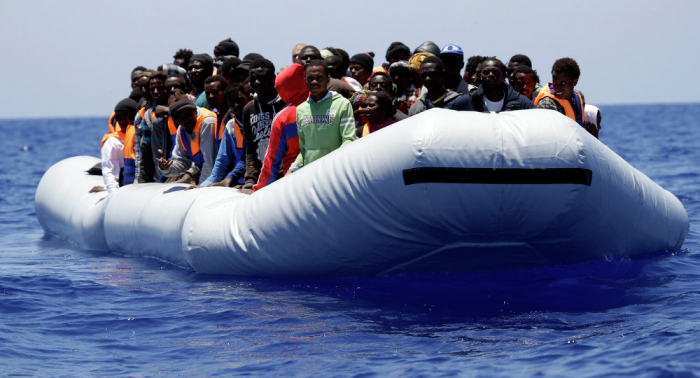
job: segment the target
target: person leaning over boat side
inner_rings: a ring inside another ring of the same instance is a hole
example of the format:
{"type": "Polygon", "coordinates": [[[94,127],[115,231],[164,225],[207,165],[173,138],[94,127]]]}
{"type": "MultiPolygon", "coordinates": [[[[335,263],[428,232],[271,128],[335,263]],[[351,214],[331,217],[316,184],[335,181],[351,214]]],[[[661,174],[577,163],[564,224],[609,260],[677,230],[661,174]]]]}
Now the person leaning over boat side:
{"type": "Polygon", "coordinates": [[[481,84],[476,91],[460,98],[448,105],[448,109],[463,111],[494,112],[508,111],[530,109],[534,107],[531,101],[516,91],[509,85],[505,83],[506,67],[501,61],[495,58],[488,58],[482,63],[481,76],[481,84]]]}
{"type": "Polygon", "coordinates": [[[537,108],[549,109],[557,111],[576,121],[579,125],[584,126],[585,118],[585,98],[582,93],[574,89],[578,82],[580,75],[580,69],[576,61],[570,58],[562,58],[554,62],[552,69],[552,82],[545,85],[536,98],[534,103],[537,108]]]}
{"type": "Polygon", "coordinates": [[[444,108],[461,96],[457,93],[444,88],[444,69],[442,61],[437,56],[428,56],[421,62],[420,69],[420,73],[423,85],[427,88],[427,92],[421,96],[419,100],[414,103],[409,110],[409,117],[415,115],[432,108],[444,108]]]}
{"type": "Polygon", "coordinates": [[[224,95],[229,107],[229,109],[224,119],[225,125],[221,142],[212,171],[208,178],[198,186],[190,186],[186,190],[202,187],[218,186],[227,187],[240,187],[244,182],[244,176],[246,168],[245,163],[245,156],[246,146],[243,134],[241,121],[244,107],[247,103],[247,99],[243,91],[242,84],[234,83],[227,86],[224,95]]]}
{"type": "Polygon", "coordinates": [[[100,186],[93,187],[89,192],[92,193],[107,190],[110,194],[120,187],[126,185],[133,183],[135,171],[134,152],[134,131],[133,120],[138,106],[136,102],[131,99],[127,98],[118,103],[114,109],[117,128],[115,132],[105,134],[102,140],[100,151],[102,162],[102,173],[104,181],[104,187],[100,186]]]}
{"type": "Polygon", "coordinates": [[[143,183],[155,181],[156,171],[156,162],[157,156],[152,149],[153,124],[167,122],[167,113],[168,91],[165,85],[168,76],[162,71],[158,71],[151,76],[148,83],[148,88],[153,105],[146,110],[139,123],[135,124],[136,132],[140,135],[138,143],[138,149],[141,153],[136,156],[136,183],[143,183]]]}
{"type": "Polygon", "coordinates": [[[304,67],[300,64],[292,64],[280,73],[275,80],[275,86],[284,102],[288,104],[284,109],[280,111],[274,119],[272,124],[269,144],[258,181],[252,190],[255,192],[283,177],[288,172],[300,151],[296,117],[297,107],[307,99],[309,94],[306,84],[304,67]]]}
{"type": "Polygon", "coordinates": [[[275,68],[273,63],[266,59],[257,59],[251,63],[249,73],[250,84],[256,95],[243,109],[243,131],[246,143],[246,162],[245,183],[242,189],[252,190],[258,180],[264,157],[268,147],[273,119],[286,105],[275,88],[275,68]]]}
{"type": "Polygon", "coordinates": [[[319,159],[333,151],[355,140],[355,127],[352,107],[349,101],[339,94],[328,90],[327,85],[330,78],[326,64],[321,60],[314,60],[306,65],[305,79],[310,95],[308,99],[297,107],[296,117],[300,151],[289,172],[293,172],[319,159]]]}
{"type": "Polygon", "coordinates": [[[204,81],[213,74],[213,59],[206,52],[201,54],[194,54],[190,59],[188,66],[188,77],[191,84],[194,88],[194,94],[197,98],[195,106],[211,109],[206,101],[206,95],[204,92],[204,81]]]}
{"type": "Polygon", "coordinates": [[[170,115],[178,126],[176,141],[171,159],[164,158],[162,150],[158,150],[159,157],[156,161],[164,175],[168,177],[183,175],[177,182],[194,184],[205,181],[211,172],[217,154],[216,123],[216,114],[204,108],[198,107],[181,90],[177,89],[171,95],[168,102],[170,111],[170,115]]]}

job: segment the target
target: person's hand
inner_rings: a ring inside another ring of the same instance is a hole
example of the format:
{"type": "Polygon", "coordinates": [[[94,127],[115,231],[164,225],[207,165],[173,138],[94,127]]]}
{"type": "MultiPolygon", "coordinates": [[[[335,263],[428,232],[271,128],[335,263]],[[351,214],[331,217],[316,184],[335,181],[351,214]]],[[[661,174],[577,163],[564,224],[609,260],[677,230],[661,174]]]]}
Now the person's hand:
{"type": "Polygon", "coordinates": [[[169,169],[173,162],[172,159],[167,159],[167,161],[164,157],[162,149],[158,149],[158,152],[160,156],[157,160],[160,169],[164,171],[169,169]]]}
{"type": "Polygon", "coordinates": [[[232,180],[231,178],[224,178],[222,181],[208,185],[208,187],[218,186],[227,187],[227,188],[231,186],[232,180]]]}
{"type": "Polygon", "coordinates": [[[191,185],[189,186],[184,190],[187,191],[193,189],[203,188],[201,186],[195,185],[191,185]]]}
{"type": "Polygon", "coordinates": [[[169,113],[169,107],[162,105],[158,105],[155,110],[155,115],[158,117],[162,116],[170,114],[169,113]]]}
{"type": "Polygon", "coordinates": [[[188,173],[184,173],[177,181],[174,182],[176,183],[180,183],[193,185],[197,185],[197,183],[192,175],[188,173]]]}
{"type": "Polygon", "coordinates": [[[253,190],[251,189],[242,188],[242,189],[237,190],[241,193],[249,195],[253,193],[253,190]]]}
{"type": "Polygon", "coordinates": [[[106,190],[105,187],[101,186],[95,186],[91,189],[90,189],[89,193],[95,193],[102,192],[106,190]]]}
{"type": "Polygon", "coordinates": [[[252,182],[246,182],[242,187],[242,189],[248,189],[252,190],[255,184],[252,182]]]}

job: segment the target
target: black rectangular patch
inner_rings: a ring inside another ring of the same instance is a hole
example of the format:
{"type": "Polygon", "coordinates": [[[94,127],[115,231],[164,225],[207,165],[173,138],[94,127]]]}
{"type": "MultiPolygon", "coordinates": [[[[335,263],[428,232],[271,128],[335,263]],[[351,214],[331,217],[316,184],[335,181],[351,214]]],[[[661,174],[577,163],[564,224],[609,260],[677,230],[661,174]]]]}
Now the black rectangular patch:
{"type": "Polygon", "coordinates": [[[580,168],[461,168],[436,167],[421,167],[402,170],[405,186],[422,183],[450,183],[473,184],[575,184],[591,186],[592,176],[592,170],[580,168]]]}

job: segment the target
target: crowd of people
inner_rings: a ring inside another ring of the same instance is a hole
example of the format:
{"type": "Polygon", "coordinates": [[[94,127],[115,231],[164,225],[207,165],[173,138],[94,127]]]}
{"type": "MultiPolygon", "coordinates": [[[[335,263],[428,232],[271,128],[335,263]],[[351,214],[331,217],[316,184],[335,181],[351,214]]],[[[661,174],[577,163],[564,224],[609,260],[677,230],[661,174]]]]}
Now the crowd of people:
{"type": "Polygon", "coordinates": [[[583,94],[576,90],[581,69],[573,58],[563,58],[555,61],[551,69],[551,82],[542,83],[528,56],[516,54],[506,63],[492,56],[471,56],[467,60],[461,47],[452,43],[441,48],[432,42],[425,42],[413,50],[401,42],[394,42],[388,47],[383,64],[375,64],[375,53],[363,52],[351,56],[342,49],[329,47],[322,50],[310,45],[298,44],[292,48],[292,64],[276,71],[274,64],[259,54],[250,53],[239,59],[239,46],[229,37],[214,48],[214,56],[185,49],[177,51],[172,62],[150,69],[140,66],[131,71],[131,94],[116,105],[101,145],[101,169],[105,185],[91,190],[112,192],[121,186],[132,183],[169,182],[190,184],[189,189],[211,186],[233,187],[250,194],[304,167],[348,143],[387,127],[401,127],[401,121],[431,108],[445,108],[457,111],[498,112],[543,108],[559,112],[572,119],[597,138],[601,121],[600,109],[586,103],[583,94]]]}

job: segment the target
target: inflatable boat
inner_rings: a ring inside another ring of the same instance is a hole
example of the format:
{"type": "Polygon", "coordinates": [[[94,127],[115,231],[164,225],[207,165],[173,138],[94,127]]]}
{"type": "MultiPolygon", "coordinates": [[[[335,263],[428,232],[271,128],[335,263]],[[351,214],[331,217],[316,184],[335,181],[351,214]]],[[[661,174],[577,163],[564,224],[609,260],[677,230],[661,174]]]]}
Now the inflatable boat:
{"type": "Polygon", "coordinates": [[[362,138],[248,196],[230,188],[206,188],[184,191],[184,184],[131,184],[111,193],[88,193],[93,186],[102,185],[102,177],[85,173],[99,159],[83,156],[66,159],[54,165],[44,174],[36,193],[36,214],[45,231],[86,248],[160,259],[207,274],[274,276],[359,276],[513,268],[551,264],[571,263],[617,255],[634,257],[681,248],[689,227],[688,215],[678,199],[637,170],[567,117],[549,110],[532,110],[493,114],[432,109],[362,138]]]}

